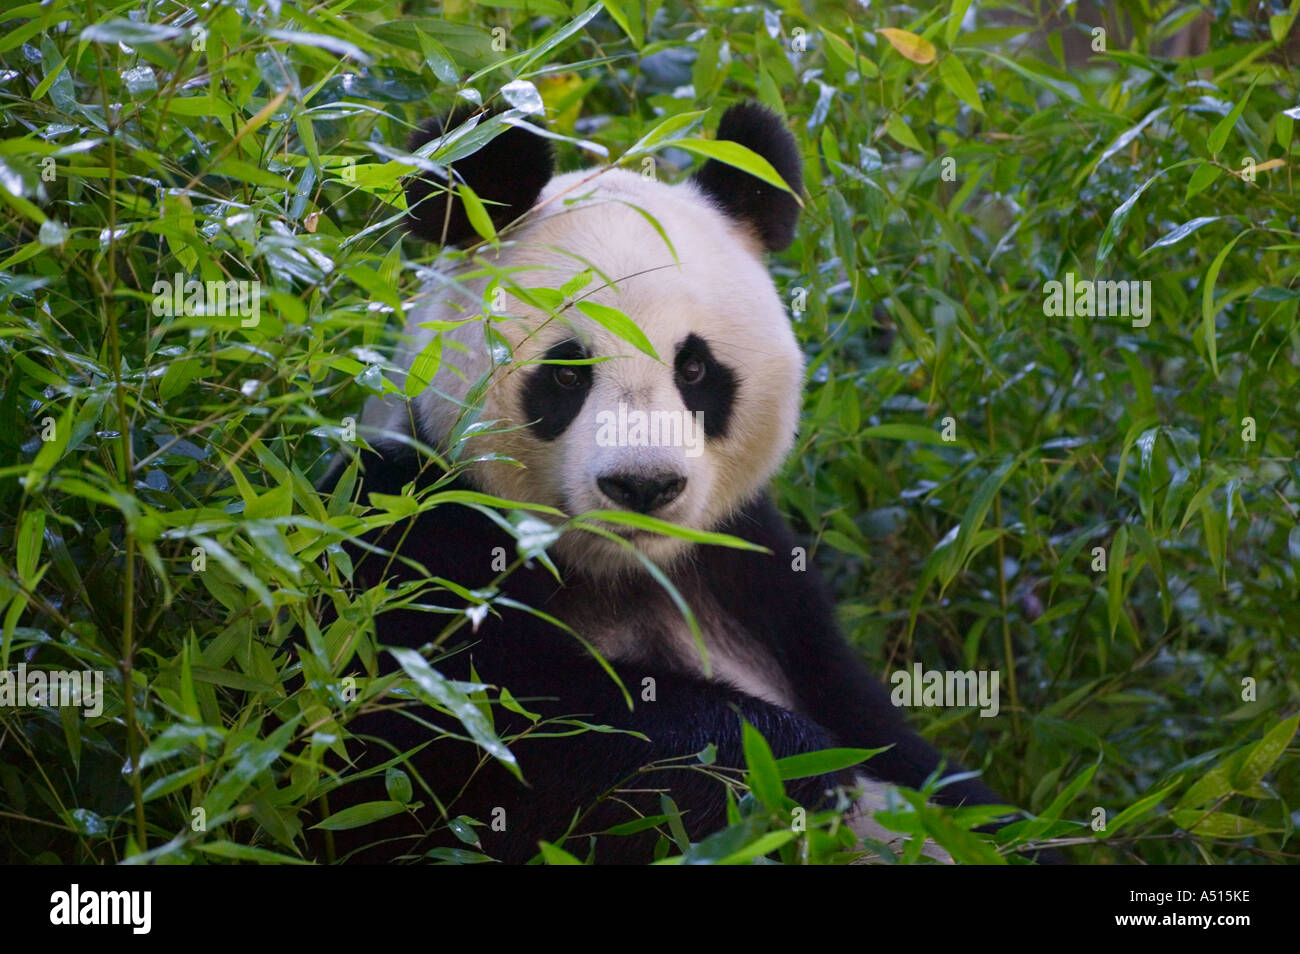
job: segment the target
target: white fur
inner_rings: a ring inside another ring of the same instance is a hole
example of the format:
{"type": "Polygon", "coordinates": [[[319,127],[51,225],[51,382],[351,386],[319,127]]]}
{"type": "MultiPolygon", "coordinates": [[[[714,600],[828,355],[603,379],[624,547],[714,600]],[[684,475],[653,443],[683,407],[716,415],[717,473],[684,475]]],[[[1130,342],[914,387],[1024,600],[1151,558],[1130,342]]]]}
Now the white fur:
{"type": "Polygon", "coordinates": [[[793,712],[798,708],[792,689],[779,667],[722,609],[711,593],[692,589],[687,585],[683,594],[699,626],[707,654],[702,654],[689,626],[665,591],[654,586],[632,605],[596,605],[566,621],[593,643],[606,658],[627,662],[646,662],[649,657],[674,659],[680,668],[731,686],[793,712]]]}

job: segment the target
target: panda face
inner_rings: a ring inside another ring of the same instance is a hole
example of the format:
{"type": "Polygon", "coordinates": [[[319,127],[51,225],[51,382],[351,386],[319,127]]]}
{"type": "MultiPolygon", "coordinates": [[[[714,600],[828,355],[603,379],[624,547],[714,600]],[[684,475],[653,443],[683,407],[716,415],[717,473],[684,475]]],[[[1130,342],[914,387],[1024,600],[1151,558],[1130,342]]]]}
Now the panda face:
{"type": "MultiPolygon", "coordinates": [[[[595,278],[573,297],[620,310],[634,321],[657,355],[657,360],[573,307],[564,308],[559,319],[511,295],[491,323],[513,354],[509,363],[493,365],[481,317],[443,335],[465,348],[461,357],[444,345],[444,361],[458,365],[459,374],[444,366],[419,401],[420,417],[435,443],[448,433],[469,386],[483,374],[491,375],[479,420],[497,422],[493,431],[467,441],[474,482],[487,493],[554,506],[570,516],[593,510],[627,510],[699,529],[710,529],[761,490],[793,442],[800,400],[803,359],[754,237],[711,205],[691,182],[671,187],[622,170],[608,170],[589,183],[589,172],[554,178],[542,193],[543,213],[518,232],[496,261],[524,287],[560,288],[576,274],[591,269],[595,278]],[[646,216],[652,217],[672,244],[671,250],[646,216]],[[581,199],[565,204],[578,186],[581,199]]],[[[557,546],[568,562],[598,573],[638,564],[624,547],[588,532],[567,533],[557,546]]],[[[686,548],[681,540],[608,524],[646,556],[665,565],[686,548]]],[[[413,320],[417,323],[463,316],[437,302],[413,320]]]]}
{"type": "MultiPolygon", "coordinates": [[[[802,180],[797,145],[778,117],[755,103],[729,107],[718,124],[717,139],[737,142],[766,159],[791,192],[711,159],[687,182],[672,186],[615,167],[554,176],[549,140],[515,124],[453,167],[453,176],[474,188],[498,228],[521,219],[497,251],[480,253],[508,271],[519,289],[570,289],[559,308],[542,309],[538,296],[521,291],[492,302],[492,314],[483,316],[487,278],[463,276],[432,289],[411,317],[409,360],[440,334],[440,368],[415,401],[415,410],[376,401],[364,420],[409,432],[412,416],[425,443],[446,448],[450,434],[472,434],[454,452],[478,489],[509,499],[549,505],[570,516],[594,510],[624,510],[698,529],[711,529],[760,492],[793,443],[801,394],[802,356],[762,257],[793,240],[802,180]],[[641,349],[610,328],[626,314],[649,344],[641,349]],[[477,423],[466,433],[463,417],[484,383],[477,423]]],[[[554,547],[567,565],[597,576],[640,566],[627,544],[664,566],[682,554],[691,544],[609,521],[604,528],[624,538],[622,544],[583,530],[565,534],[554,547]]],[[[478,240],[464,208],[439,180],[417,176],[407,182],[408,227],[421,238],[452,245],[478,240]]],[[[474,120],[462,112],[425,124],[409,141],[412,150],[474,120]]]]}

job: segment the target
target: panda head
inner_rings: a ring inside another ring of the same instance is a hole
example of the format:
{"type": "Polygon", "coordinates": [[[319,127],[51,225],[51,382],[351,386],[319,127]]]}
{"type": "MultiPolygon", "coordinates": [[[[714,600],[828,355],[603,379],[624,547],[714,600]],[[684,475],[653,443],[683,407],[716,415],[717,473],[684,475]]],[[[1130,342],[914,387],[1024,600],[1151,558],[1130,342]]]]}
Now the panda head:
{"type": "MultiPolygon", "coordinates": [[[[414,404],[420,437],[436,447],[464,422],[466,400],[482,386],[481,432],[465,443],[472,482],[486,493],[553,506],[570,515],[592,510],[628,510],[697,529],[711,529],[758,494],[791,448],[797,425],[803,369],[802,355],[764,262],[764,253],[790,244],[800,206],[793,197],[732,166],[710,160],[689,180],[672,186],[627,170],[608,168],[554,175],[549,142],[524,128],[512,127],[454,166],[451,174],[479,195],[497,227],[520,220],[491,259],[524,288],[569,289],[558,317],[522,295],[498,292],[490,318],[482,318],[487,277],[463,277],[435,289],[413,317],[415,354],[441,332],[441,367],[414,404]],[[631,318],[651,347],[639,349],[615,332],[611,308],[631,318]]],[[[764,157],[796,193],[801,191],[800,161],[794,139],[775,115],[752,103],[727,110],[716,138],[735,141],[764,157]]],[[[478,240],[463,207],[439,185],[418,177],[407,185],[409,228],[420,237],[451,246],[478,240]]],[[[598,574],[637,565],[627,549],[594,533],[567,533],[556,546],[565,561],[598,574]]],[[[665,566],[689,546],[681,540],[609,524],[647,557],[665,566]]],[[[443,134],[441,121],[416,132],[411,150],[443,134]]]]}

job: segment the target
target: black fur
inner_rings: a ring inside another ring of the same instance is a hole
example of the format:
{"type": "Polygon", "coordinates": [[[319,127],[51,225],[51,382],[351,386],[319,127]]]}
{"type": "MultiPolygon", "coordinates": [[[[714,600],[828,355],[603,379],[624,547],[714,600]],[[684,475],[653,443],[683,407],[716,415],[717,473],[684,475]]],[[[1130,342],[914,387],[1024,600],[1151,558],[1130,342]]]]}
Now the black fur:
{"type": "MultiPolygon", "coordinates": [[[[452,164],[453,177],[468,184],[484,202],[495,227],[499,229],[530,209],[554,172],[554,156],[549,140],[513,126],[473,154],[452,164]]],[[[709,159],[692,178],[702,190],[726,215],[751,227],[769,251],[782,251],[792,242],[800,206],[792,196],[732,166],[709,159]]],[[[718,126],[717,139],[737,142],[765,158],[797,194],[802,192],[801,163],[796,142],[777,116],[757,103],[748,102],[729,107],[718,126]]],[[[460,201],[446,191],[445,184],[426,173],[407,180],[408,228],[413,234],[428,241],[453,246],[478,240],[460,201]]],[[[409,152],[459,127],[472,113],[463,106],[444,117],[427,121],[408,140],[409,152]]]]}
{"type": "MultiPolygon", "coordinates": [[[[474,153],[451,164],[453,179],[469,185],[482,201],[495,227],[500,229],[521,215],[534,205],[542,189],[553,175],[554,159],[549,140],[512,125],[474,153]]],[[[448,193],[443,182],[426,173],[408,179],[405,188],[408,207],[407,227],[415,235],[433,243],[454,246],[479,240],[478,234],[471,225],[459,198],[448,193]]],[[[471,110],[461,107],[446,116],[425,122],[409,139],[408,151],[413,152],[421,146],[458,128],[473,114],[471,110]]]]}
{"type": "Polygon", "coordinates": [[[734,372],[715,358],[706,341],[691,333],[679,346],[675,363],[678,390],[688,410],[703,413],[705,434],[710,439],[726,437],[737,390],[737,382],[734,372]],[[705,370],[703,378],[696,383],[690,383],[682,378],[683,365],[692,358],[703,362],[705,370]]]}
{"type": "MultiPolygon", "coordinates": [[[[592,364],[561,365],[541,363],[528,372],[521,396],[524,414],[533,432],[543,440],[553,440],[561,435],[578,415],[592,385],[592,364]],[[560,368],[571,370],[577,380],[573,386],[565,387],[555,379],[560,368]]],[[[543,357],[545,362],[582,360],[591,357],[581,343],[574,339],[569,339],[552,346],[543,357]]]]}
{"type": "MultiPolygon", "coordinates": [[[[793,196],[732,166],[710,158],[692,178],[707,196],[731,218],[749,225],[769,251],[782,251],[793,241],[800,206],[793,196]]],[[[757,103],[749,102],[733,106],[724,113],[716,134],[717,139],[737,142],[766,159],[795,193],[802,193],[801,162],[796,141],[777,115],[757,103]]]]}
{"type": "MultiPolygon", "coordinates": [[[[912,730],[836,629],[832,607],[814,570],[791,570],[792,538],[769,500],[761,496],[719,529],[766,546],[771,555],[703,546],[672,575],[685,594],[708,589],[782,669],[798,702],[796,713],[681,670],[679,664],[648,651],[644,659],[614,666],[635,703],[631,711],[613,681],[572,637],[528,612],[500,605],[472,634],[467,624],[444,649],[465,648],[436,665],[450,679],[469,679],[471,661],[481,681],[507,687],[527,708],[548,718],[569,716],[646,736],[589,731],[563,738],[523,739],[512,746],[529,787],[525,787],[474,746],[438,735],[412,715],[450,731],[460,731],[456,723],[421,705],[354,720],[351,730],[376,741],[353,754],[361,766],[374,766],[400,752],[429,743],[407,763],[424,807],[416,820],[405,814],[334,836],[342,855],[380,840],[353,859],[373,861],[422,856],[429,848],[456,846],[420,777],[453,818],[462,813],[489,823],[495,808],[505,808],[506,832],[477,827],[484,851],[507,862],[522,862],[536,854],[538,840],[559,840],[578,811],[617,787],[641,790],[602,802],[574,830],[584,836],[659,810],[659,797],[646,789],[668,789],[683,813],[688,834],[695,840],[726,822],[723,784],[690,767],[642,773],[642,767],[657,760],[692,756],[713,742],[719,766],[743,767],[741,715],[762,732],[778,757],[835,746],[893,747],[862,765],[866,775],[917,787],[941,762],[938,753],[912,730]],[[655,679],[656,702],[640,702],[643,679],[655,679]]],[[[481,512],[469,507],[445,503],[371,540],[389,548],[405,534],[402,552],[428,570],[472,589],[491,585],[494,547],[514,556],[514,540],[481,512]]],[[[659,587],[652,581],[592,584],[560,567],[563,585],[537,562],[506,577],[503,595],[564,620],[580,608],[648,605],[659,587]]],[[[363,492],[397,493],[419,474],[415,454],[394,444],[363,454],[363,492]]],[[[381,644],[423,647],[449,617],[403,608],[375,618],[381,644]]],[[[648,861],[655,833],[602,837],[595,843],[598,862],[648,861]]],[[[416,578],[412,569],[353,549],[358,586],[374,586],[386,572],[390,581],[416,578]]],[[[850,781],[846,773],[788,782],[790,795],[812,808],[832,786],[850,781]]],[[[386,798],[381,774],[332,795],[333,807],[386,798]]],[[[992,803],[1000,800],[976,780],[965,780],[942,789],[941,802],[992,803]]],[[[525,730],[529,720],[494,706],[497,732],[503,734],[525,730]]],[[[436,589],[419,601],[447,608],[463,605],[452,593],[436,589]]],[[[566,841],[566,849],[584,857],[587,839],[566,841]]]]}

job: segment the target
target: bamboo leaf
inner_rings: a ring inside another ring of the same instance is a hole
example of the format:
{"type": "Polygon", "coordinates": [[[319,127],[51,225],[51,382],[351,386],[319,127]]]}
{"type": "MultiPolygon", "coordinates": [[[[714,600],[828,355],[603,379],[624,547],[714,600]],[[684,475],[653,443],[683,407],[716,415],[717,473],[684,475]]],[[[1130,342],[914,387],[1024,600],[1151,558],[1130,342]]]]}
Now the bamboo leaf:
{"type": "Polygon", "coordinates": [[[884,36],[894,48],[904,57],[919,64],[927,64],[934,61],[937,55],[936,50],[932,43],[924,38],[912,32],[895,28],[880,28],[876,32],[884,36]]]}

